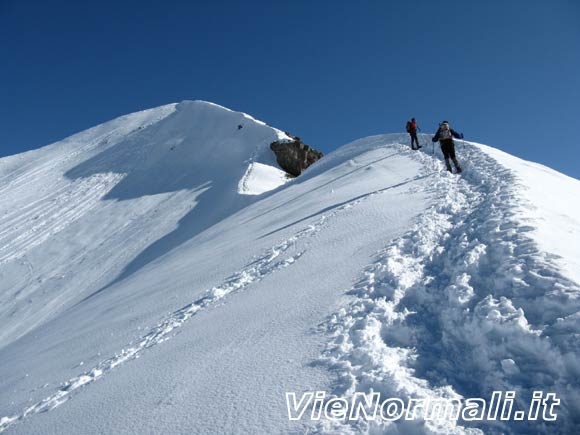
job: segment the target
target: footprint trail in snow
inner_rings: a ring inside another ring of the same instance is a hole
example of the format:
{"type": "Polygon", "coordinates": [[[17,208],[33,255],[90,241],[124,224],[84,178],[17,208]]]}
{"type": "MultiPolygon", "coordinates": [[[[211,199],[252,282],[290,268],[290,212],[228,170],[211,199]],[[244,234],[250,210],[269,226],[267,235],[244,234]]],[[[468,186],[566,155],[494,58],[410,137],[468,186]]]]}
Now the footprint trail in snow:
{"type": "MultiPolygon", "coordinates": [[[[355,206],[382,191],[374,191],[356,198],[325,213],[315,222],[267,250],[264,254],[255,258],[243,269],[227,278],[221,285],[209,289],[204,296],[189,304],[173,312],[134,344],[129,345],[118,354],[100,362],[91,369],[63,383],[55,393],[28,407],[20,415],[5,416],[0,419],[0,433],[20,421],[38,413],[49,411],[63,404],[82,388],[101,378],[113,369],[125,363],[140,357],[144,351],[171,338],[175,332],[179,328],[188,320],[201,311],[215,304],[230,294],[240,291],[280,269],[290,266],[300,259],[306,250],[300,250],[298,245],[300,241],[321,231],[330,219],[336,215],[355,206]]],[[[402,185],[414,180],[406,180],[402,185]]]]}
{"type": "MultiPolygon", "coordinates": [[[[560,274],[548,255],[540,251],[527,234],[531,229],[515,220],[517,207],[523,205],[518,192],[518,181],[512,172],[473,145],[461,148],[461,159],[468,164],[462,177],[442,172],[431,187],[435,192],[436,203],[422,215],[410,231],[378,253],[375,262],[366,267],[359,282],[347,292],[354,299],[328,320],[326,327],[331,340],[321,359],[340,378],[333,394],[347,398],[358,392],[380,392],[382,398],[410,398],[453,399],[464,397],[490,398],[493,391],[517,391],[519,409],[525,409],[535,388],[548,388],[563,398],[557,425],[515,421],[484,425],[485,433],[569,433],[578,432],[580,386],[577,367],[569,361],[580,359],[578,338],[569,336],[570,328],[578,328],[580,308],[580,290],[577,285],[560,274]]],[[[318,433],[397,433],[403,432],[464,434],[482,433],[480,429],[445,421],[379,423],[360,421],[350,424],[322,421],[317,428],[318,433]]],[[[413,151],[413,156],[424,163],[424,171],[433,166],[432,157],[413,151]]]]}

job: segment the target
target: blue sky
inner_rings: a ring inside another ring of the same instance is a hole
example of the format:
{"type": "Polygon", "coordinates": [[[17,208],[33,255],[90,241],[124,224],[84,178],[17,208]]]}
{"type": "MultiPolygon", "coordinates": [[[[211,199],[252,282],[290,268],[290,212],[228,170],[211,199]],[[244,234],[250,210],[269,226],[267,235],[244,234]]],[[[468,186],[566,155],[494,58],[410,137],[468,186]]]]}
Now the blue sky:
{"type": "Polygon", "coordinates": [[[245,112],[296,135],[314,147],[326,152],[353,139],[373,134],[403,131],[406,120],[414,115],[425,133],[434,131],[438,122],[446,118],[469,139],[486,143],[526,159],[542,163],[580,179],[580,140],[576,131],[580,123],[580,3],[576,0],[401,1],[281,0],[255,1],[103,1],[97,2],[0,0],[0,157],[44,145],[126,113],[186,99],[204,99],[245,112]]]}

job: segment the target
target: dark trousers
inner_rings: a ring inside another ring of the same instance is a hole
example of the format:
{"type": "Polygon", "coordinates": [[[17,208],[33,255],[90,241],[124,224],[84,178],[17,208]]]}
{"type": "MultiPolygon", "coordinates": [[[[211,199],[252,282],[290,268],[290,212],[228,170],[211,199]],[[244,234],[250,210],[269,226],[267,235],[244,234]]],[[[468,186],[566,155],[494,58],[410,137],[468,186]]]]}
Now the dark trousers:
{"type": "Polygon", "coordinates": [[[419,143],[416,131],[412,131],[409,133],[411,137],[411,148],[414,149],[418,149],[419,147],[419,143]],[[416,147],[415,145],[416,143],[416,147]]]}
{"type": "Polygon", "coordinates": [[[450,172],[452,172],[450,161],[451,160],[458,171],[462,171],[456,157],[454,143],[452,140],[445,140],[441,142],[441,149],[443,153],[447,170],[450,172]]]}

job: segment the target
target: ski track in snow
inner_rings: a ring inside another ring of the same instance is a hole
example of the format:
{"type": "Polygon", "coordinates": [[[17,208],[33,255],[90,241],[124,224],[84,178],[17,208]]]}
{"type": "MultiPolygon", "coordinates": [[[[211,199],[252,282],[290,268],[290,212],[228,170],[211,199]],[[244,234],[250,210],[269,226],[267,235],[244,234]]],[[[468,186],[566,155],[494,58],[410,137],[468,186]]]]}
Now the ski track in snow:
{"type": "MultiPolygon", "coordinates": [[[[71,182],[64,180],[56,180],[57,189],[52,186],[48,194],[13,210],[4,210],[4,214],[0,217],[0,265],[10,260],[23,257],[30,249],[42,243],[65,228],[88,212],[116,185],[121,181],[125,174],[113,173],[102,173],[71,182]],[[18,232],[14,230],[20,228],[18,232]]],[[[169,106],[150,119],[137,119],[123,127],[116,127],[96,136],[88,142],[83,141],[83,136],[93,134],[91,129],[66,139],[62,142],[65,147],[59,155],[56,164],[51,160],[36,159],[24,164],[14,171],[0,178],[0,195],[6,192],[18,192],[18,188],[24,191],[30,190],[30,186],[34,186],[38,179],[51,179],[51,175],[56,169],[65,167],[88,152],[116,145],[119,140],[130,140],[132,134],[143,131],[172,113],[173,109],[169,106]]]]}
{"type": "Polygon", "coordinates": [[[51,195],[28,205],[20,210],[21,214],[16,214],[0,217],[0,264],[15,258],[21,257],[32,248],[42,243],[80,218],[101,201],[104,196],[122,179],[123,175],[111,173],[107,174],[99,174],[77,181],[72,187],[68,185],[56,191],[51,195]],[[20,227],[19,233],[13,230],[20,227]]]}
{"type": "MultiPolygon", "coordinates": [[[[298,250],[298,242],[321,231],[330,219],[339,213],[343,212],[376,195],[381,194],[381,189],[360,196],[325,213],[315,222],[267,250],[261,255],[255,258],[240,271],[230,276],[220,285],[206,291],[205,295],[191,303],[180,308],[169,315],[145,335],[138,340],[136,344],[131,343],[119,353],[98,363],[91,369],[63,383],[56,392],[42,400],[28,407],[20,414],[0,418],[0,432],[35,414],[49,411],[68,401],[78,390],[96,381],[115,368],[129,361],[139,358],[144,351],[173,337],[176,330],[192,317],[201,311],[213,305],[230,294],[240,291],[252,284],[260,281],[275,271],[293,265],[307,250],[298,250]],[[294,255],[283,255],[291,251],[295,251],[294,255]]],[[[410,179],[391,187],[398,187],[414,179],[410,179]]]]}
{"type": "MultiPolygon", "coordinates": [[[[171,113],[163,110],[158,117],[148,121],[141,122],[129,127],[117,127],[95,136],[86,143],[83,139],[84,137],[92,134],[93,129],[89,129],[76,135],[70,137],[60,142],[67,148],[61,152],[58,158],[57,166],[63,166],[67,163],[73,161],[91,151],[107,146],[112,146],[117,144],[119,140],[124,140],[132,134],[139,132],[158,122],[171,113]]],[[[36,159],[24,164],[14,171],[0,178],[0,194],[13,191],[18,188],[29,184],[33,184],[39,179],[43,179],[46,175],[55,172],[55,163],[50,160],[36,159]]],[[[104,124],[94,128],[105,128],[104,124]]]]}
{"type": "MultiPolygon", "coordinates": [[[[533,230],[514,219],[519,204],[518,181],[512,173],[474,145],[459,146],[458,158],[465,168],[462,177],[443,172],[429,188],[435,192],[436,202],[420,218],[410,231],[378,253],[375,262],[366,267],[361,278],[347,293],[353,298],[322,327],[329,335],[330,343],[321,356],[321,362],[335,372],[339,378],[332,394],[348,398],[356,392],[381,392],[381,399],[490,397],[493,390],[517,392],[519,408],[523,410],[534,389],[546,389],[563,399],[558,410],[558,425],[535,422],[514,421],[481,427],[485,433],[579,433],[580,371],[578,367],[580,340],[577,334],[569,334],[580,326],[580,290],[577,285],[560,275],[548,255],[541,252],[526,233],[533,230]]],[[[379,433],[470,434],[483,433],[479,428],[461,426],[450,421],[400,421],[396,423],[363,422],[349,423],[322,421],[315,428],[316,433],[379,433]]],[[[434,165],[443,171],[443,163],[422,152],[413,152],[401,144],[402,149],[424,164],[424,172],[434,165]]]]}

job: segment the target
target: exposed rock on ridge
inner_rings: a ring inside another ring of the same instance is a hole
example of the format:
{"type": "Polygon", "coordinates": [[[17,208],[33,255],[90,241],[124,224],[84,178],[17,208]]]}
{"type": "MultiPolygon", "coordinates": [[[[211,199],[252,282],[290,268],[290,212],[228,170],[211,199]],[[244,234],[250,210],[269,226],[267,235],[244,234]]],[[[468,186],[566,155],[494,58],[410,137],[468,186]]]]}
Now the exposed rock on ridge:
{"type": "Polygon", "coordinates": [[[308,167],[318,160],[323,157],[323,153],[316,150],[301,141],[299,137],[294,137],[287,133],[286,134],[294,139],[291,141],[276,141],[271,143],[270,147],[276,155],[278,165],[286,172],[293,176],[298,176],[308,167]]]}

